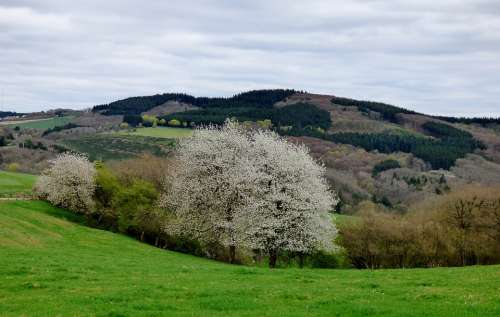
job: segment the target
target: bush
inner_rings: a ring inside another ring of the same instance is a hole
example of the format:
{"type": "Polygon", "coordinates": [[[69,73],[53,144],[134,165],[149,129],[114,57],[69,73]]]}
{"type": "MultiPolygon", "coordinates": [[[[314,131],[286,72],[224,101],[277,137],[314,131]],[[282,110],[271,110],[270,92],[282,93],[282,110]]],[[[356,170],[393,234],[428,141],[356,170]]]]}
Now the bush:
{"type": "Polygon", "coordinates": [[[84,156],[79,154],[65,153],[57,155],[56,159],[50,161],[50,167],[44,171],[35,184],[34,192],[38,194],[39,197],[47,200],[53,204],[80,213],[89,213],[92,209],[94,204],[92,198],[95,187],[95,178],[96,170],[92,163],[84,156]]]}
{"type": "Polygon", "coordinates": [[[389,159],[381,162],[375,165],[372,171],[372,176],[376,177],[379,173],[392,169],[401,168],[401,166],[399,162],[395,160],[391,159],[389,159]]]}
{"type": "Polygon", "coordinates": [[[17,172],[19,169],[20,165],[17,163],[11,163],[7,165],[7,171],[12,172],[17,172]]]}
{"type": "Polygon", "coordinates": [[[338,268],[339,266],[339,260],[337,254],[327,253],[323,251],[319,251],[311,255],[311,266],[314,268],[338,268]]]}

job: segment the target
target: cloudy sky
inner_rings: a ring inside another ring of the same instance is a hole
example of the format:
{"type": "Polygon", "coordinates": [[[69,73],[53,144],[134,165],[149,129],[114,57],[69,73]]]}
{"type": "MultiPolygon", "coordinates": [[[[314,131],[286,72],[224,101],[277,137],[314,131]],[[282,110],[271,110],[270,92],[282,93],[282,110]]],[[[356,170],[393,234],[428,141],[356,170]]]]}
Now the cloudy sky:
{"type": "Polygon", "coordinates": [[[365,0],[361,1],[333,0],[318,1],[268,0],[234,1],[228,0],[136,1],[128,0],[84,1],[42,0],[24,1],[0,0],[0,110],[31,111],[60,107],[82,108],[136,95],[147,95],[165,92],[184,92],[199,96],[228,96],[244,90],[264,88],[291,88],[354,98],[382,101],[432,114],[475,116],[500,116],[500,0],[365,0]]]}

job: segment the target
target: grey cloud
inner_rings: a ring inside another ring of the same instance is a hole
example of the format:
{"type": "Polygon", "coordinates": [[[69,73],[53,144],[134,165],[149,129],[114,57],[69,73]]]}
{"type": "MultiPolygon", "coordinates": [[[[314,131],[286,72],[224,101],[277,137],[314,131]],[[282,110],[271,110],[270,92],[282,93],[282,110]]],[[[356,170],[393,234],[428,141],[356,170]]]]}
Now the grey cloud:
{"type": "Polygon", "coordinates": [[[363,99],[379,100],[434,114],[500,116],[498,83],[500,78],[500,7],[495,0],[392,1],[289,1],[281,0],[231,1],[227,0],[173,1],[91,1],[25,0],[21,1],[3,0],[0,4],[0,86],[4,96],[3,109],[30,111],[58,107],[86,107],[130,96],[176,91],[200,95],[230,95],[248,89],[286,87],[363,99]]]}

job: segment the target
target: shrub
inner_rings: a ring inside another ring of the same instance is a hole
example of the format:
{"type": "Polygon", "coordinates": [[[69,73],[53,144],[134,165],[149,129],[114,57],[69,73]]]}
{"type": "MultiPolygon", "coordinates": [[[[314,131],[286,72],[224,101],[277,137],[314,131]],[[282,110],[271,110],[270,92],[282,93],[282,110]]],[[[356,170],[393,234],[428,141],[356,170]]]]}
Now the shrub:
{"type": "Polygon", "coordinates": [[[95,178],[96,170],[92,163],[90,163],[86,156],[70,153],[59,154],[55,159],[50,161],[50,167],[44,171],[37,181],[34,190],[40,197],[45,199],[57,206],[69,209],[76,212],[87,213],[91,211],[94,204],[92,198],[95,187],[95,178]]]}
{"type": "Polygon", "coordinates": [[[7,171],[13,172],[17,172],[18,171],[20,166],[19,164],[14,162],[15,163],[11,163],[7,165],[7,171]]]}
{"type": "Polygon", "coordinates": [[[376,176],[380,173],[391,169],[401,168],[401,166],[399,162],[395,160],[391,159],[389,159],[381,162],[375,165],[372,171],[372,175],[375,177],[376,176]]]}
{"type": "Polygon", "coordinates": [[[328,253],[323,251],[320,251],[313,253],[311,257],[311,266],[314,268],[335,268],[339,267],[339,262],[338,257],[336,254],[328,253]]]}

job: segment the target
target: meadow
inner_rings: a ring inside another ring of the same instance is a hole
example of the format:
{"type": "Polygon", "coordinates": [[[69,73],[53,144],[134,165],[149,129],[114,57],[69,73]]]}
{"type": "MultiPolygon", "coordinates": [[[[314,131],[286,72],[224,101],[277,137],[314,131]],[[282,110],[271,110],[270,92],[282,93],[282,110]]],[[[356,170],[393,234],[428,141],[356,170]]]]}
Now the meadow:
{"type": "Polygon", "coordinates": [[[58,126],[62,126],[72,121],[74,117],[72,116],[65,116],[63,117],[55,117],[47,119],[33,120],[28,120],[25,122],[21,121],[8,124],[9,126],[14,127],[18,127],[22,129],[33,129],[46,130],[58,126]]]}
{"type": "Polygon", "coordinates": [[[84,136],[63,140],[62,144],[71,150],[87,154],[90,160],[101,160],[105,161],[112,160],[119,160],[132,158],[145,152],[157,155],[167,154],[175,144],[175,140],[162,138],[158,138],[136,135],[123,135],[115,133],[103,133],[89,136],[84,136]]]}
{"type": "Polygon", "coordinates": [[[4,171],[0,171],[0,198],[5,197],[14,197],[17,195],[30,195],[32,187],[36,179],[36,176],[28,174],[10,172],[4,171]]]}
{"type": "Polygon", "coordinates": [[[143,136],[147,137],[162,138],[174,139],[183,137],[187,137],[192,135],[193,131],[192,129],[181,128],[169,127],[147,127],[143,128],[137,128],[133,130],[125,130],[118,132],[118,134],[125,135],[143,136]]]}
{"type": "Polygon", "coordinates": [[[41,316],[70,315],[127,316],[323,316],[498,316],[500,312],[500,266],[396,270],[274,269],[231,265],[152,247],[122,235],[87,227],[79,216],[39,201],[0,202],[0,316],[34,315],[41,316]]]}

